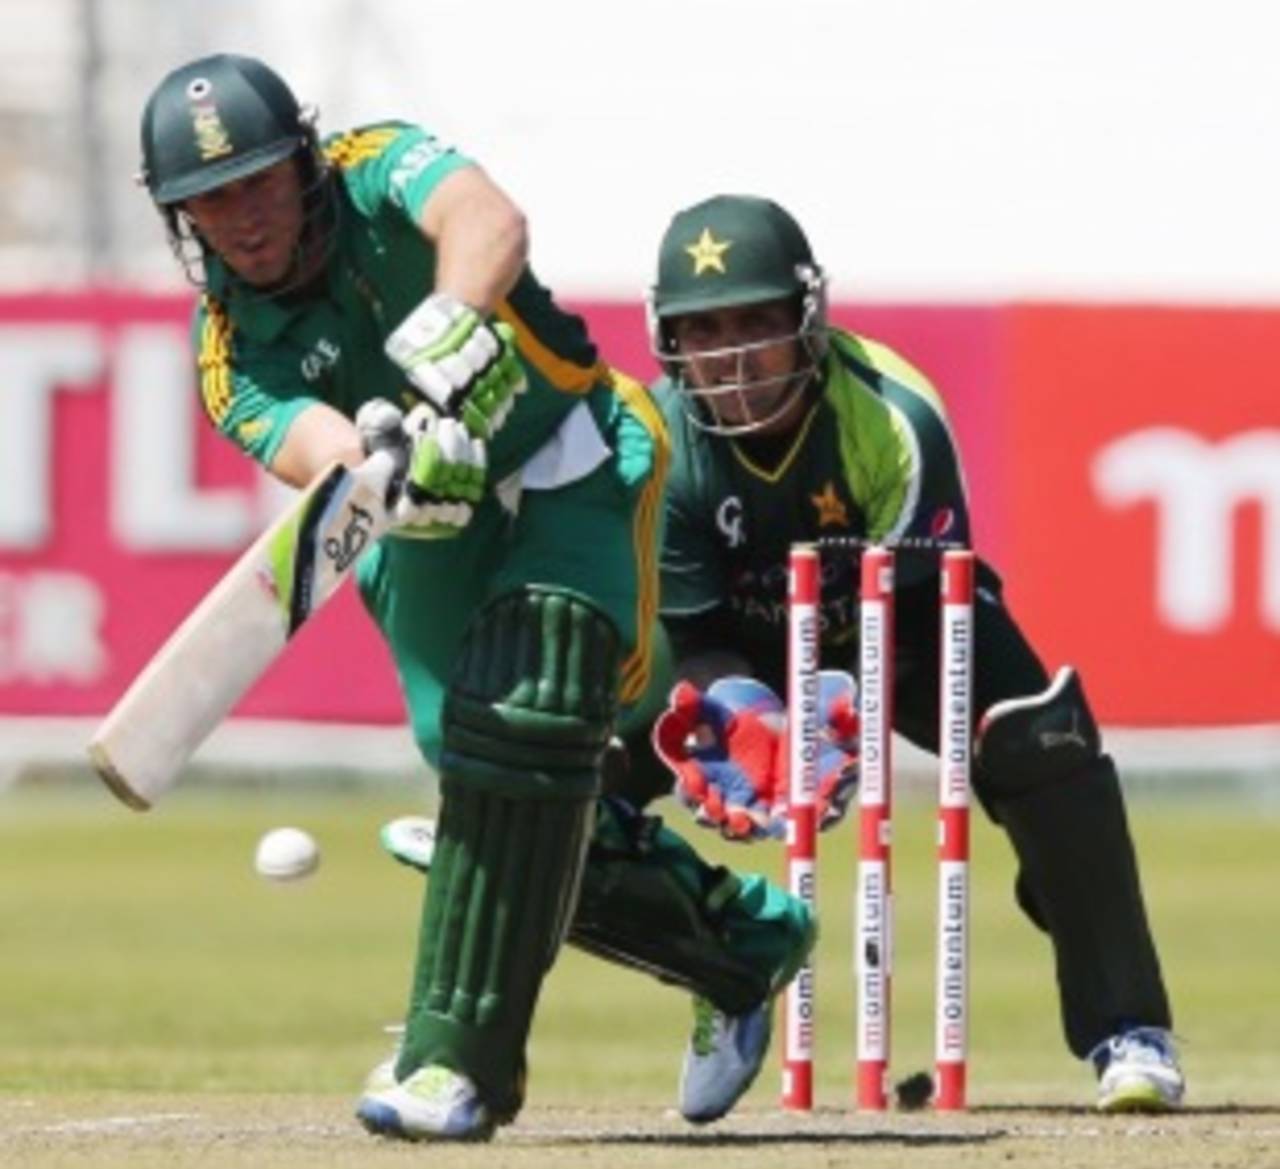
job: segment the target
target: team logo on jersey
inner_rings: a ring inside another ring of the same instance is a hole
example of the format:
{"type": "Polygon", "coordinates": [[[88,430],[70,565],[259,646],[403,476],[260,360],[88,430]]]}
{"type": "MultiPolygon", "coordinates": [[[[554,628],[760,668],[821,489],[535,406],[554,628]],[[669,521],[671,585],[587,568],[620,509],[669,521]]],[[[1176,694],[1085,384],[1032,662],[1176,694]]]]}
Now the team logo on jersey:
{"type": "Polygon", "coordinates": [[[693,275],[697,277],[708,271],[727,274],[724,258],[725,253],[733,246],[733,242],[728,240],[717,240],[709,228],[704,228],[697,241],[684,249],[693,260],[693,275]]]}
{"type": "Polygon", "coordinates": [[[301,363],[301,373],[306,382],[314,382],[318,380],[337,363],[341,355],[340,347],[332,341],[322,337],[317,341],[312,350],[303,357],[301,363]]]}
{"type": "Polygon", "coordinates": [[[731,549],[740,547],[745,541],[742,501],[738,496],[729,496],[722,501],[716,512],[717,527],[726,538],[731,549]]]}
{"type": "Polygon", "coordinates": [[[843,528],[848,526],[848,514],[845,505],[838,495],[833,482],[829,480],[821,492],[809,496],[817,511],[818,528],[833,527],[843,528]]]}

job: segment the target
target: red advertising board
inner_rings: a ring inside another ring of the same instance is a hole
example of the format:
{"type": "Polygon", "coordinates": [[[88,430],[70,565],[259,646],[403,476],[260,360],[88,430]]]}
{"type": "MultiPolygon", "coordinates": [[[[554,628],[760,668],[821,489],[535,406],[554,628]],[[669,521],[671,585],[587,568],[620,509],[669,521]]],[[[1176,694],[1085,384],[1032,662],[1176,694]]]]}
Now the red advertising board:
{"type": "MultiPolygon", "coordinates": [[[[206,424],[196,409],[186,330],[190,299],[103,295],[9,299],[0,302],[0,458],[5,490],[0,505],[0,713],[92,715],[105,711],[169,633],[212,586],[270,516],[253,467],[206,424]]],[[[266,716],[374,719],[395,717],[395,686],[388,659],[353,596],[345,596],[308,628],[255,692],[251,711],[266,716]],[[337,644],[345,664],[339,675],[325,668],[337,644]]]]}
{"type": "MultiPolygon", "coordinates": [[[[1280,313],[1095,307],[840,306],[832,311],[837,322],[894,346],[933,380],[948,402],[966,464],[978,543],[1007,577],[1010,599],[1048,660],[1078,662],[1100,715],[1110,723],[1163,725],[1280,722],[1280,432],[1270,400],[1280,371],[1280,313]]],[[[281,505],[265,478],[209,427],[197,406],[186,327],[189,298],[102,293],[0,299],[0,714],[100,714],[281,505]]],[[[240,713],[274,717],[386,722],[400,718],[398,690],[388,656],[350,590],[313,622],[244,703],[240,713]]],[[[639,303],[579,305],[608,360],[646,379],[655,372],[639,303]]]]}
{"type": "Polygon", "coordinates": [[[1105,721],[1133,725],[1270,723],[1280,721],[1280,349],[1280,312],[1256,310],[1043,306],[1012,309],[1004,444],[1009,453],[1007,515],[1012,601],[1052,662],[1073,661],[1082,666],[1094,704],[1105,721]]]}

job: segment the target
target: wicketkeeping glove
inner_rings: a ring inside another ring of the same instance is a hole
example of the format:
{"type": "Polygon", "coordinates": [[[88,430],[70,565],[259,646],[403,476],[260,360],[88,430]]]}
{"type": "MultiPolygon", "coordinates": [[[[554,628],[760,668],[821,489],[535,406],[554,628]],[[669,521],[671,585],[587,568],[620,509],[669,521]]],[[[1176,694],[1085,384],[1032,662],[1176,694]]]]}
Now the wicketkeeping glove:
{"type": "MultiPolygon", "coordinates": [[[[788,799],[787,721],[783,703],[766,684],[750,678],[728,677],[717,680],[704,694],[688,682],[678,683],[654,726],[653,741],[657,754],[676,776],[676,793],[701,825],[716,829],[728,839],[785,838],[788,799]]],[[[841,821],[856,790],[858,722],[855,681],[847,672],[823,670],[819,675],[819,744],[815,801],[818,826],[824,830],[841,821]]]]}
{"type": "Polygon", "coordinates": [[[669,697],[668,707],[655,722],[652,739],[657,754],[676,776],[676,794],[702,826],[718,829],[725,838],[743,840],[785,834],[785,805],[779,805],[778,756],[784,739],[785,717],[783,704],[768,686],[752,678],[732,676],[716,680],[704,694],[690,682],[679,682],[669,697]]]}
{"type": "Polygon", "coordinates": [[[393,484],[395,496],[390,505],[395,531],[401,536],[426,539],[448,538],[457,534],[470,522],[474,506],[484,496],[487,459],[484,441],[471,436],[460,420],[442,417],[425,404],[415,408],[406,418],[392,402],[377,398],[361,406],[355,420],[366,455],[386,448],[396,453],[401,470],[393,484]]]}
{"type": "Polygon", "coordinates": [[[819,696],[820,722],[816,794],[815,799],[819,830],[825,830],[842,820],[857,789],[858,773],[858,744],[860,724],[857,703],[857,684],[849,672],[825,670],[819,673],[819,696]]]}
{"type": "Polygon", "coordinates": [[[445,416],[461,418],[472,436],[488,440],[500,429],[514,405],[514,397],[527,389],[527,380],[514,345],[514,330],[502,321],[490,326],[480,313],[447,293],[433,293],[407,316],[385,341],[385,353],[403,370],[414,387],[445,416]]]}

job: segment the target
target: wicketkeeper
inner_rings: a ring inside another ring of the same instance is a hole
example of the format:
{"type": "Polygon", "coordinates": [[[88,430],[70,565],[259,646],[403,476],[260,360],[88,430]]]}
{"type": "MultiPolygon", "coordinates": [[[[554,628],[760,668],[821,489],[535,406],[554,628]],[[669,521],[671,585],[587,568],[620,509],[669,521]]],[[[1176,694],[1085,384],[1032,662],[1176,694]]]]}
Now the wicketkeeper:
{"type": "MultiPolygon", "coordinates": [[[[769,698],[710,684],[729,675],[745,676],[777,695],[785,693],[787,557],[791,543],[843,535],[893,544],[914,538],[970,543],[968,506],[960,459],[942,401],[925,376],[885,345],[828,324],[825,277],[801,228],[786,210],[763,198],[720,195],[678,212],[662,240],[651,301],[652,344],[666,375],[656,390],[672,439],[662,563],[662,619],[685,683],[651,734],[629,735],[631,770],[618,783],[637,804],[671,787],[708,823],[735,838],[768,833],[783,782],[758,729],[769,698]]],[[[1070,667],[1050,677],[1003,600],[1001,580],[989,564],[979,562],[975,621],[974,788],[986,811],[1007,833],[1018,859],[1017,902],[1053,942],[1066,1043],[1077,1057],[1091,1059],[1098,1075],[1098,1107],[1105,1111],[1168,1109],[1180,1104],[1184,1086],[1170,1034],[1170,1009],[1148,924],[1117,771],[1102,745],[1080,678],[1070,667]]],[[[897,554],[894,729],[936,755],[939,720],[938,556],[903,550],[897,554]]],[[[824,664],[853,671],[858,664],[857,554],[823,556],[821,621],[824,664]]],[[[827,822],[839,817],[842,786],[838,772],[828,777],[827,822]]],[[[751,1023],[750,1016],[720,1020],[727,1031],[751,1023]]],[[[829,717],[828,738],[838,742],[841,733],[829,717]]]]}

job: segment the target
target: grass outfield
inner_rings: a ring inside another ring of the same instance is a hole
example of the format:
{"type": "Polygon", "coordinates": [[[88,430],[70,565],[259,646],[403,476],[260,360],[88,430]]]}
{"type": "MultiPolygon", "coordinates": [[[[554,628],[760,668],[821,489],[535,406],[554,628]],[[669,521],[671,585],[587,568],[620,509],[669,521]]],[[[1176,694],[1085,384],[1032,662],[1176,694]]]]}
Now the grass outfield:
{"type": "MultiPolygon", "coordinates": [[[[40,791],[27,787],[0,794],[0,1099],[70,1093],[351,1094],[388,1045],[379,1028],[399,1015],[408,983],[420,898],[420,879],[385,858],[375,840],[382,820],[415,808],[383,787],[364,794],[288,786],[277,791],[189,789],[147,815],[130,814],[88,784],[40,791]],[[251,855],[260,832],[286,822],[308,828],[325,853],[318,874],[294,886],[271,886],[252,872],[251,855]]],[[[1142,796],[1130,805],[1152,917],[1175,1005],[1192,1103],[1202,1107],[1250,1106],[1270,1111],[1280,1104],[1280,940],[1274,898],[1280,883],[1280,817],[1255,802],[1142,796]]],[[[1091,1100],[1090,1074],[1067,1054],[1060,1037],[1048,946],[1012,906],[1009,847],[984,821],[975,833],[971,1101],[978,1106],[1079,1105],[1091,1100]]],[[[568,950],[545,989],[531,1051],[530,1110],[582,1105],[668,1109],[689,1019],[683,995],[568,950]]],[[[928,1067],[931,1060],[933,870],[931,807],[919,798],[900,802],[897,822],[898,962],[895,978],[896,1075],[928,1067]]],[[[819,952],[819,1104],[835,1109],[846,1103],[852,1055],[850,830],[825,835],[819,894],[824,930],[819,952]]],[[[782,871],[776,849],[724,846],[669,802],[661,810],[702,847],[733,864],[782,871]]],[[[748,1109],[772,1109],[779,1090],[775,1059],[747,1099],[748,1109]]]]}

